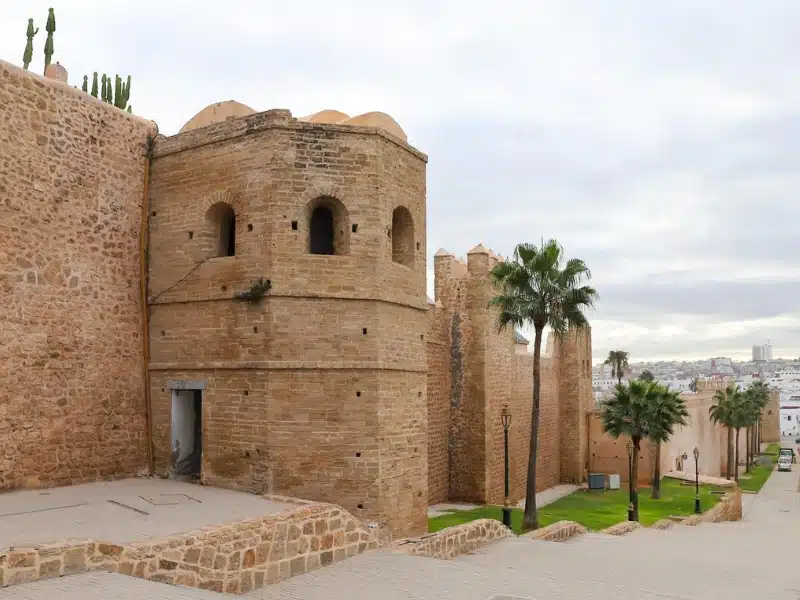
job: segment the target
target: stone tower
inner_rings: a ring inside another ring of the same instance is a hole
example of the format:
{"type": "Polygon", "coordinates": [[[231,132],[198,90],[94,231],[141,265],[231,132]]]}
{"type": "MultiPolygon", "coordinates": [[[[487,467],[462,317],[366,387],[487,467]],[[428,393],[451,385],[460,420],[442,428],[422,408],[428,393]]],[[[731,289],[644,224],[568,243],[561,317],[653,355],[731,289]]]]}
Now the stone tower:
{"type": "Polygon", "coordinates": [[[149,328],[153,446],[157,473],[197,475],[203,482],[261,493],[274,493],[339,503],[362,519],[385,522],[397,537],[426,531],[427,480],[426,407],[426,156],[409,146],[397,124],[381,112],[339,123],[326,122],[329,111],[298,121],[286,110],[274,110],[186,128],[176,136],[158,139],[151,167],[149,218],[149,328]],[[259,281],[268,291],[259,302],[239,299],[259,281]]]}

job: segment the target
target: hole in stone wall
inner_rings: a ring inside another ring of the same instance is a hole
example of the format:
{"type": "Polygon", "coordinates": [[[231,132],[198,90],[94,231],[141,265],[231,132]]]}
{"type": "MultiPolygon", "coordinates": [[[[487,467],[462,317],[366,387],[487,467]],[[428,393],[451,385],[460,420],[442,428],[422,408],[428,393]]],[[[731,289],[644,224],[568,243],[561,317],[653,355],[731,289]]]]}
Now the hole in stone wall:
{"type": "Polygon", "coordinates": [[[243,394],[244,396],[248,396],[249,395],[249,391],[245,390],[244,389],[243,394]]]}
{"type": "Polygon", "coordinates": [[[424,338],[424,334],[421,334],[420,337],[421,340],[425,339],[424,338]]]}
{"type": "Polygon", "coordinates": [[[359,391],[357,391],[356,394],[357,397],[360,397],[361,396],[361,392],[359,391]]]}
{"type": "Polygon", "coordinates": [[[296,231],[298,228],[298,221],[292,221],[291,224],[291,229],[296,231]]]}
{"type": "Polygon", "coordinates": [[[252,224],[248,224],[247,226],[247,230],[250,232],[254,231],[253,230],[253,226],[252,224]]]}
{"type": "Polygon", "coordinates": [[[235,255],[236,220],[233,208],[228,204],[223,202],[219,202],[210,207],[206,213],[206,217],[216,239],[216,247],[212,256],[218,257],[231,256],[235,255]]]}
{"type": "Polygon", "coordinates": [[[194,232],[193,231],[189,231],[188,233],[188,237],[190,240],[193,239],[194,232]]]}
{"type": "Polygon", "coordinates": [[[161,332],[162,337],[163,336],[165,335],[165,331],[163,329],[161,332]]]}
{"type": "Polygon", "coordinates": [[[422,493],[420,490],[417,495],[419,496],[417,497],[422,497],[422,493]]]}
{"type": "Polygon", "coordinates": [[[422,392],[418,392],[418,397],[422,397],[422,392]]]}
{"type": "Polygon", "coordinates": [[[329,206],[317,206],[313,211],[311,216],[309,229],[310,249],[311,254],[331,255],[335,254],[334,242],[335,238],[334,217],[333,212],[329,206]]]}
{"type": "Polygon", "coordinates": [[[356,457],[361,457],[361,452],[356,452],[356,457]]]}
{"type": "Polygon", "coordinates": [[[367,328],[363,328],[362,330],[362,334],[365,335],[367,334],[367,328]]]}
{"type": "Polygon", "coordinates": [[[420,246],[421,246],[420,242],[417,242],[416,245],[416,249],[419,250],[420,250],[420,246]]]}
{"type": "Polygon", "coordinates": [[[157,214],[156,210],[155,212],[154,210],[151,214],[152,217],[155,217],[157,214]]]}
{"type": "Polygon", "coordinates": [[[256,333],[258,332],[258,327],[256,326],[253,327],[253,332],[256,333]]]}
{"type": "Polygon", "coordinates": [[[358,224],[352,224],[352,232],[355,233],[357,232],[358,228],[358,224]]]}
{"type": "Polygon", "coordinates": [[[400,206],[393,211],[391,234],[392,246],[392,260],[405,266],[409,267],[413,267],[414,263],[413,247],[414,235],[414,226],[412,217],[410,212],[406,207],[400,206]]]}
{"type": "Polygon", "coordinates": [[[221,289],[223,292],[227,291],[227,286],[223,285],[222,287],[221,285],[221,289]]]}
{"type": "Polygon", "coordinates": [[[361,503],[360,502],[357,506],[357,508],[362,509],[363,509],[363,504],[361,503]]]}

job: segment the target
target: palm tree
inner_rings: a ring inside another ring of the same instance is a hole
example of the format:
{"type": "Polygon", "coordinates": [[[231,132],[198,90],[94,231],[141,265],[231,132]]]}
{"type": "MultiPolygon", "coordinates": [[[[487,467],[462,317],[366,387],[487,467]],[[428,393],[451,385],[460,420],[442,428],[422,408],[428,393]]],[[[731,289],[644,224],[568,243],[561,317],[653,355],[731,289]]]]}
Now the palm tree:
{"type": "MultiPolygon", "coordinates": [[[[727,467],[726,478],[730,480],[735,478],[738,482],[738,468],[734,467],[738,463],[738,455],[736,462],[731,461],[734,454],[733,439],[737,421],[737,405],[742,403],[740,397],[741,393],[737,385],[731,383],[723,390],[717,390],[714,395],[713,399],[714,403],[709,409],[709,415],[712,422],[720,424],[727,428],[727,467]]],[[[738,454],[738,448],[736,452],[738,454]]]]}
{"type": "Polygon", "coordinates": [[[649,428],[648,437],[656,446],[655,460],[653,470],[652,499],[661,499],[661,474],[660,469],[661,445],[669,440],[673,433],[676,426],[684,426],[688,424],[689,414],[685,403],[678,390],[670,390],[668,386],[659,386],[660,393],[650,407],[652,413],[649,418],[649,428]]]}
{"type": "Polygon", "coordinates": [[[651,382],[655,381],[655,377],[651,370],[646,369],[644,370],[643,370],[639,376],[639,379],[644,381],[651,382]]]}
{"type": "Polygon", "coordinates": [[[639,454],[642,440],[649,437],[651,430],[656,431],[654,420],[657,412],[654,408],[663,394],[665,388],[655,383],[638,380],[630,380],[627,385],[617,384],[614,395],[600,404],[601,416],[604,430],[615,439],[625,435],[630,438],[632,445],[632,463],[629,484],[630,497],[633,504],[634,520],[638,521],[638,492],[637,487],[639,454]]]}
{"type": "Polygon", "coordinates": [[[531,427],[526,489],[526,500],[522,526],[524,530],[538,529],[538,517],[536,507],[536,461],[538,453],[538,439],[541,384],[541,349],[544,327],[548,326],[556,336],[563,338],[572,330],[579,330],[589,327],[585,311],[593,306],[597,298],[597,290],[585,284],[591,279],[590,270],[582,260],[574,258],[566,261],[563,249],[556,240],[548,240],[540,245],[525,243],[516,246],[513,260],[499,263],[491,270],[491,277],[500,293],[490,301],[490,307],[498,309],[498,328],[532,326],[534,330],[533,395],[531,427]]]}
{"type": "Polygon", "coordinates": [[[612,377],[616,377],[618,380],[618,384],[622,384],[622,378],[625,372],[628,371],[629,365],[628,366],[629,353],[621,350],[610,350],[607,358],[603,363],[612,367],[612,377]]]}
{"type": "Polygon", "coordinates": [[[762,381],[756,381],[751,384],[750,388],[757,403],[760,407],[754,430],[753,440],[754,452],[754,456],[760,453],[761,427],[762,413],[769,401],[771,390],[768,384],[762,381]]]}
{"type": "Polygon", "coordinates": [[[746,423],[746,472],[750,472],[751,466],[754,461],[757,451],[755,439],[756,430],[763,410],[769,399],[769,392],[760,381],[749,386],[743,394],[745,403],[743,419],[746,423]]]}
{"type": "Polygon", "coordinates": [[[747,427],[753,417],[753,406],[748,394],[739,390],[734,397],[732,416],[732,422],[735,432],[735,458],[734,462],[735,474],[734,480],[738,485],[739,479],[739,472],[738,468],[739,462],[739,442],[741,429],[747,427]]]}

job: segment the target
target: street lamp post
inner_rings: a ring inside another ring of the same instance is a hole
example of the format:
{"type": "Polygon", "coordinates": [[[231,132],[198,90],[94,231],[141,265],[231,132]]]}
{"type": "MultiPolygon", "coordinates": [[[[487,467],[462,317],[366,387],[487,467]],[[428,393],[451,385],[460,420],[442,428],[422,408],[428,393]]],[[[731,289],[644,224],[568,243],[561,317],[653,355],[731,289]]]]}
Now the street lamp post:
{"type": "Polygon", "coordinates": [[[503,515],[502,520],[503,524],[510,529],[512,528],[511,516],[512,510],[510,499],[509,448],[508,434],[511,422],[511,415],[507,406],[504,406],[501,413],[501,420],[504,432],[504,492],[505,496],[502,511],[503,515]]]}
{"type": "Polygon", "coordinates": [[[701,514],[701,509],[699,489],[699,447],[694,447],[693,454],[695,462],[695,485],[696,483],[695,505],[694,510],[695,514],[701,514]]]}
{"type": "Polygon", "coordinates": [[[629,494],[628,517],[628,521],[635,521],[635,500],[634,493],[633,470],[633,444],[631,440],[625,445],[628,453],[629,481],[629,494]]]}

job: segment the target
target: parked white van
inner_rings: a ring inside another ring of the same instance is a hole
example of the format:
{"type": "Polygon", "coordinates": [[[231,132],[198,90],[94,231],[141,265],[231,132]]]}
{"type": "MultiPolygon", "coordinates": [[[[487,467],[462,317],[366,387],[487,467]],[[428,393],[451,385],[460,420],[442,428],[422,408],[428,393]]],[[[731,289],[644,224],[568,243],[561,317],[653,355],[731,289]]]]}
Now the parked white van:
{"type": "Polygon", "coordinates": [[[788,455],[780,455],[778,461],[778,471],[792,471],[792,457],[788,455]]]}

